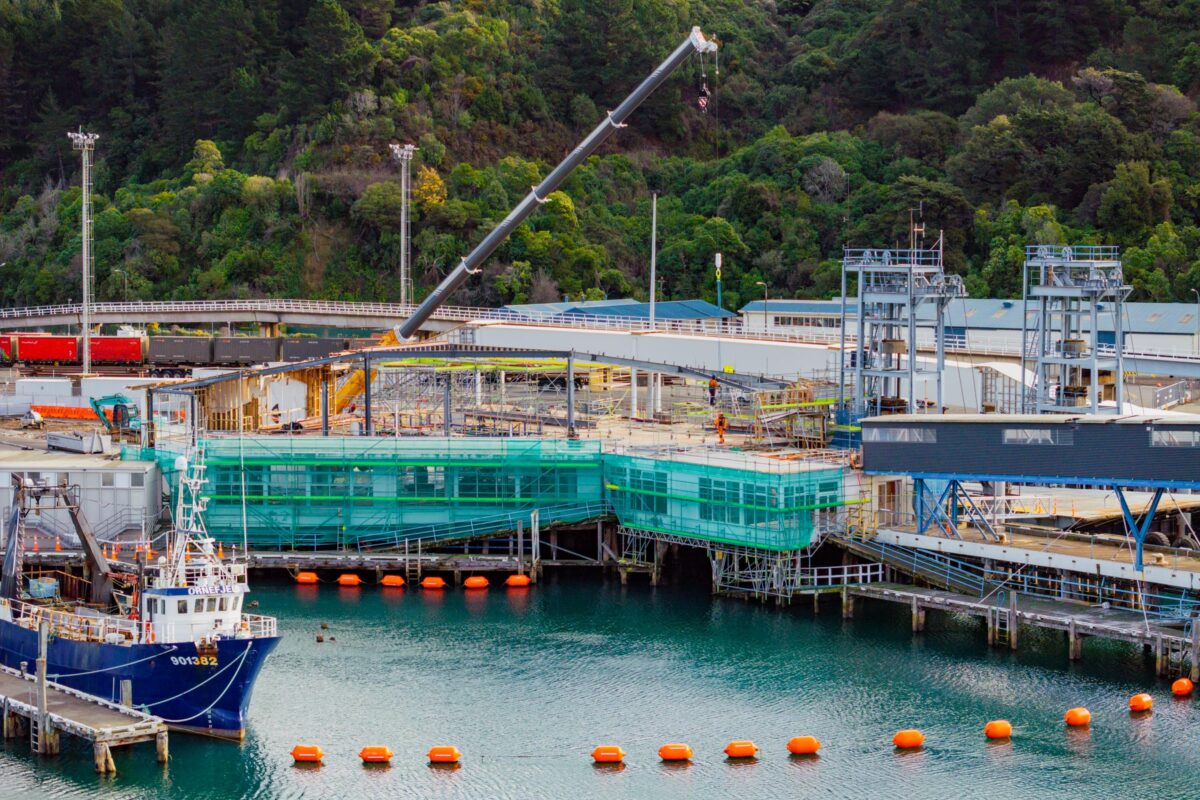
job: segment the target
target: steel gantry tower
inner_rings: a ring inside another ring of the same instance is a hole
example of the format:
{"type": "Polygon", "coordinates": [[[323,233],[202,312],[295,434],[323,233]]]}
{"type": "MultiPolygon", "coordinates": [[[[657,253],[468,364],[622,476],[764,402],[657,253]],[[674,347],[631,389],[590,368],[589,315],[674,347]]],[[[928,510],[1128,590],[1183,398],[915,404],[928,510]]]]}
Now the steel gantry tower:
{"type": "Polygon", "coordinates": [[[885,413],[914,412],[923,407],[938,412],[944,408],[943,383],[945,340],[945,309],[951,299],[966,295],[961,277],[943,272],[943,236],[929,249],[917,246],[916,227],[910,249],[844,249],[842,275],[841,384],[847,387],[846,370],[853,370],[853,395],[842,405],[853,419],[885,413]],[[917,358],[919,331],[932,330],[937,353],[932,363],[917,358]],[[927,375],[935,384],[934,398],[918,398],[917,385],[927,375]],[[850,307],[848,295],[851,276],[856,281],[856,307],[850,307]],[[855,339],[850,350],[847,340],[850,324],[855,325],[855,339]]]}
{"type": "Polygon", "coordinates": [[[1023,411],[1041,413],[1090,411],[1090,413],[1123,412],[1123,304],[1133,288],[1125,284],[1118,246],[1086,246],[1032,245],[1027,247],[1023,273],[1024,318],[1022,332],[1022,368],[1032,361],[1034,387],[1025,400],[1023,411]],[[1101,319],[1111,316],[1112,330],[1101,331],[1101,319]]]}

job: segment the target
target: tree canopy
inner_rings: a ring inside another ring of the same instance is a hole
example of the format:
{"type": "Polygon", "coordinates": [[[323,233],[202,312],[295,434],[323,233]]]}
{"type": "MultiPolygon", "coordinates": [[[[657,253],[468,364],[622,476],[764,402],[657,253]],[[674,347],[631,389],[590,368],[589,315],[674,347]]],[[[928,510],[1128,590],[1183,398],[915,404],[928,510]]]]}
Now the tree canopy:
{"type": "Polygon", "coordinates": [[[80,126],[98,133],[94,190],[97,292],[99,299],[282,296],[396,300],[401,194],[389,143],[413,143],[413,264],[418,296],[429,289],[697,24],[721,43],[720,60],[693,58],[513,234],[455,300],[477,304],[648,293],[650,195],[659,193],[659,296],[715,298],[713,255],[724,253],[724,302],[733,308],[757,296],[756,281],[766,281],[775,296],[829,296],[838,289],[837,264],[843,245],[884,246],[906,241],[910,210],[920,208],[928,231],[945,231],[947,261],[975,295],[1017,296],[1023,245],[1030,243],[1121,244],[1136,299],[1187,301],[1200,283],[1200,0],[1050,2],[1046,0],[781,0],[775,3],[672,0],[412,0],[64,0],[0,4],[0,303],[47,303],[79,298],[79,164],[65,133],[80,126]],[[703,87],[712,92],[706,113],[697,106],[703,87]]]}

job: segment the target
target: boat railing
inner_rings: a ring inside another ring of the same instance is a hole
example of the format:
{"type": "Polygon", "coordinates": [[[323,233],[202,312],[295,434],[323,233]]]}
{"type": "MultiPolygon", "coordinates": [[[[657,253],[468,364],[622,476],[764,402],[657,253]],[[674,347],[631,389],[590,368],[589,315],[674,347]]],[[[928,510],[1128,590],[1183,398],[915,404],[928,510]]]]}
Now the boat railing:
{"type": "Polygon", "coordinates": [[[277,636],[277,621],[275,617],[244,613],[241,618],[240,636],[244,638],[264,638],[277,636]]]}
{"type": "Polygon", "coordinates": [[[139,640],[139,624],[136,620],[106,615],[83,615],[9,599],[14,623],[35,631],[43,620],[48,623],[50,632],[58,638],[80,641],[106,642],[111,634],[118,634],[124,641],[131,642],[139,640]]]}

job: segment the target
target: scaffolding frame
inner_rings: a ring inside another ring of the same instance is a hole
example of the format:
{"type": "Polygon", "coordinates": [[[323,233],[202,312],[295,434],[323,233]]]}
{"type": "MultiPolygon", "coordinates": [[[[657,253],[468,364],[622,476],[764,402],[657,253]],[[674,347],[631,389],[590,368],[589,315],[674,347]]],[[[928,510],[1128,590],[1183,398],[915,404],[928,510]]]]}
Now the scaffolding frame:
{"type": "Polygon", "coordinates": [[[1124,381],[1123,368],[1123,305],[1133,288],[1125,284],[1118,246],[1076,245],[1027,245],[1023,273],[1022,370],[1032,361],[1034,380],[1032,407],[1026,398],[1021,409],[1026,413],[1068,413],[1086,410],[1096,414],[1110,410],[1119,415],[1123,410],[1124,381]],[[1102,314],[1112,314],[1114,339],[1111,346],[1102,342],[1099,324],[1102,314]],[[1113,383],[1106,384],[1101,373],[1111,374],[1113,383]],[[1112,387],[1111,398],[1105,397],[1105,384],[1112,387]],[[1115,404],[1111,409],[1101,403],[1110,398],[1115,404]]]}
{"type": "Polygon", "coordinates": [[[936,384],[935,413],[940,413],[944,405],[943,378],[945,359],[945,309],[951,299],[966,296],[961,277],[944,273],[942,235],[931,248],[917,247],[916,233],[924,230],[916,227],[910,249],[880,249],[844,248],[842,264],[841,306],[841,382],[844,386],[846,369],[853,371],[853,391],[846,420],[839,423],[852,425],[855,418],[902,411],[916,413],[916,385],[919,378],[931,375],[936,384]],[[932,328],[937,346],[934,366],[922,367],[918,358],[918,329],[932,328]],[[851,322],[848,305],[850,276],[855,277],[856,291],[855,322],[857,334],[848,365],[846,333],[851,322]]]}

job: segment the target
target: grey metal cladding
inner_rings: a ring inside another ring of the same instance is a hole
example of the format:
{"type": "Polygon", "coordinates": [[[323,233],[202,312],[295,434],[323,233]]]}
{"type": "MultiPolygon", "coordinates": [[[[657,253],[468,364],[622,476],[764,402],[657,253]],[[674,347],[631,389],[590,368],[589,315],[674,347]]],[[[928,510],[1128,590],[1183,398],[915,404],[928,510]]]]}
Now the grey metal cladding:
{"type": "Polygon", "coordinates": [[[207,336],[149,336],[148,359],[151,364],[178,365],[211,364],[213,354],[213,340],[207,336]]]}
{"type": "Polygon", "coordinates": [[[1171,424],[1156,427],[1153,423],[1065,423],[1048,425],[1029,422],[1027,418],[1011,422],[937,422],[933,416],[928,421],[864,422],[862,428],[933,428],[936,432],[936,443],[882,442],[863,441],[863,467],[866,471],[905,474],[924,473],[971,476],[1026,476],[1042,482],[1055,478],[1083,478],[1102,482],[1113,480],[1136,486],[1138,480],[1200,485],[1200,446],[1152,446],[1152,432],[1156,430],[1200,438],[1200,424],[1171,424]],[[1069,429],[1071,444],[1004,444],[1005,428],[1069,429]]]}
{"type": "Polygon", "coordinates": [[[253,337],[221,336],[214,339],[213,352],[215,363],[247,365],[279,361],[280,337],[253,337]]]}

